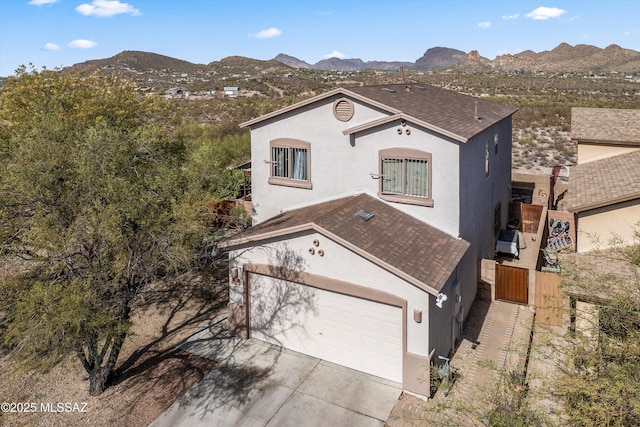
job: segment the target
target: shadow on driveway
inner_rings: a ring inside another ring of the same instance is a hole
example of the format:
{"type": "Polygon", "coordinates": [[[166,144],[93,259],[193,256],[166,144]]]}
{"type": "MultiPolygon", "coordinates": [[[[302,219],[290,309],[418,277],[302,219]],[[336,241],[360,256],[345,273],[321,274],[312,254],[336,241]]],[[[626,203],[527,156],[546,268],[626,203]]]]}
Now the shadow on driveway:
{"type": "Polygon", "coordinates": [[[220,364],[150,425],[154,427],[212,425],[225,426],[355,426],[383,426],[401,393],[401,385],[253,339],[244,340],[228,335],[226,317],[217,319],[210,326],[194,335],[180,345],[181,349],[215,360],[220,364]]]}

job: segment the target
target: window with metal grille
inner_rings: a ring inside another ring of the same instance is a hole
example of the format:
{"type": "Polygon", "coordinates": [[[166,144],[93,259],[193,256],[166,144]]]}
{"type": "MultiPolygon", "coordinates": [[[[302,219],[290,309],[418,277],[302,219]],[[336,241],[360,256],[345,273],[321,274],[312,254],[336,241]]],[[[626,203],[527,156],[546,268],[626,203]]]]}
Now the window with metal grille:
{"type": "Polygon", "coordinates": [[[271,165],[269,184],[285,185],[306,188],[311,188],[310,175],[310,144],[306,142],[292,139],[276,139],[271,142],[271,158],[269,162],[271,165]]]}
{"type": "Polygon", "coordinates": [[[392,201],[432,206],[433,202],[431,194],[431,154],[417,150],[400,148],[396,149],[380,150],[380,186],[379,193],[381,198],[392,201]]]}
{"type": "Polygon", "coordinates": [[[382,192],[392,194],[401,194],[414,197],[429,197],[428,172],[428,164],[427,160],[411,159],[383,158],[382,163],[382,192]]]}

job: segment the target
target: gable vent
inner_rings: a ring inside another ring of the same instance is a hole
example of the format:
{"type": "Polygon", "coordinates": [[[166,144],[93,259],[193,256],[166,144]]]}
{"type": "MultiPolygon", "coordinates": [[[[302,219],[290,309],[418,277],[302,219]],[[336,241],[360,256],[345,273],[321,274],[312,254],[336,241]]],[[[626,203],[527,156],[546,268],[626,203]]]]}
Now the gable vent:
{"type": "Polygon", "coordinates": [[[352,118],[354,114],[354,105],[351,101],[346,98],[342,98],[335,101],[333,107],[333,111],[334,115],[338,120],[346,122],[352,118]]]}

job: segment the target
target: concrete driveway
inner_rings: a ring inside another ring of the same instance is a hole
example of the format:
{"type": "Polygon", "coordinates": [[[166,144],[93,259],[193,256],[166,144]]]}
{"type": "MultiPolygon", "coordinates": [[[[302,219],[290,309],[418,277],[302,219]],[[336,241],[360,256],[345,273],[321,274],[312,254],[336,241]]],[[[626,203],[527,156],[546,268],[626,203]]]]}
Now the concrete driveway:
{"type": "Polygon", "coordinates": [[[401,392],[400,384],[362,373],[252,339],[242,340],[229,336],[226,330],[226,318],[222,318],[181,345],[181,349],[219,361],[219,366],[177,401],[152,423],[153,427],[170,426],[328,426],[384,426],[401,392]]]}

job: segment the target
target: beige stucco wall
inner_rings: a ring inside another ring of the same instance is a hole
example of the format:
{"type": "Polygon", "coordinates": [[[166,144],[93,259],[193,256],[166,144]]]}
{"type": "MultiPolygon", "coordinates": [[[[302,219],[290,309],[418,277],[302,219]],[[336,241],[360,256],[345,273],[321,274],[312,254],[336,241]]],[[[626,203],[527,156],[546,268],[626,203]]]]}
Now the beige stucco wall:
{"type": "MultiPolygon", "coordinates": [[[[372,263],[359,255],[326,237],[318,233],[310,232],[291,236],[287,240],[273,241],[251,248],[240,248],[230,252],[230,268],[241,268],[248,263],[272,265],[347,282],[396,295],[407,301],[407,351],[426,357],[432,349],[429,337],[429,294],[386,270],[372,263]],[[422,323],[416,323],[413,318],[414,309],[422,311],[422,323]],[[323,257],[318,254],[319,249],[323,249],[323,257]],[[316,239],[320,244],[316,247],[313,243],[316,239]],[[309,248],[314,248],[314,255],[309,252],[309,248]]],[[[244,296],[237,294],[242,291],[242,286],[230,286],[230,301],[237,303],[242,302],[244,296]]],[[[447,354],[449,349],[438,349],[438,354],[447,354]]],[[[454,297],[444,303],[454,305],[454,297]]]]}
{"type": "Polygon", "coordinates": [[[404,301],[403,308],[405,315],[405,351],[403,355],[403,388],[418,395],[429,395],[429,382],[424,380],[429,377],[429,360],[436,360],[439,355],[448,356],[453,349],[453,341],[452,326],[456,325],[454,319],[456,309],[462,306],[463,300],[456,303],[455,293],[462,291],[457,286],[457,272],[453,273],[441,290],[449,295],[442,308],[435,307],[435,297],[386,269],[375,264],[341,244],[317,232],[309,231],[295,234],[282,239],[274,239],[255,246],[238,247],[230,252],[230,270],[239,269],[239,283],[230,282],[230,320],[239,327],[237,332],[243,333],[245,310],[244,279],[243,268],[252,269],[251,265],[278,266],[322,278],[323,283],[333,281],[371,290],[371,300],[377,301],[376,293],[381,292],[393,295],[404,301]],[[422,313],[420,322],[416,321],[413,314],[416,310],[422,313]],[[318,240],[318,247],[313,243],[318,240]],[[324,255],[319,255],[319,249],[324,255]]]}
{"type": "Polygon", "coordinates": [[[622,145],[598,144],[578,142],[578,164],[585,163],[610,157],[635,151],[640,150],[640,147],[636,146],[622,145]]]}
{"type": "Polygon", "coordinates": [[[403,127],[404,133],[398,134],[399,123],[393,123],[351,136],[342,134],[344,130],[387,116],[387,114],[354,99],[355,113],[351,120],[343,123],[334,117],[332,107],[336,97],[317,102],[252,127],[252,196],[255,225],[284,211],[358,193],[365,193],[377,197],[380,182],[370,175],[379,173],[379,150],[400,147],[418,149],[432,154],[432,187],[434,207],[426,207],[397,203],[392,203],[395,208],[414,216],[457,238],[459,231],[459,210],[458,191],[460,178],[458,172],[459,144],[442,138],[410,123],[403,127]],[[294,138],[310,143],[312,190],[273,185],[268,184],[270,165],[264,162],[270,158],[269,142],[276,138],[294,138]]]}
{"type": "Polygon", "coordinates": [[[586,252],[606,246],[614,236],[620,237],[625,244],[629,244],[633,243],[633,234],[636,226],[640,220],[640,199],[634,200],[609,206],[582,212],[577,214],[577,252],[586,252]]]}

